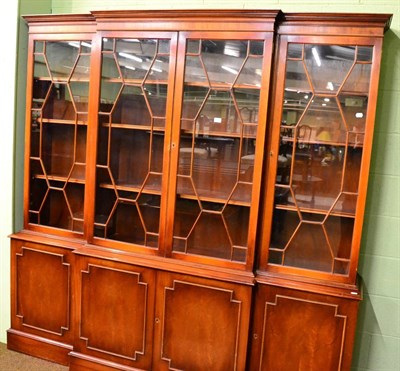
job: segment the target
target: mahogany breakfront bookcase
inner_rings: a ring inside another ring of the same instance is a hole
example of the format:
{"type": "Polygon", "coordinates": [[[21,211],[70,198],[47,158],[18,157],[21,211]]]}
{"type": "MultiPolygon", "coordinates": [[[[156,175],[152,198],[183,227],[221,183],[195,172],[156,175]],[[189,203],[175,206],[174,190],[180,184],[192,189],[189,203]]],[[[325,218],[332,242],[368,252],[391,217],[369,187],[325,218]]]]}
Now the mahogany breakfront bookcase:
{"type": "Polygon", "coordinates": [[[44,15],[23,17],[29,26],[24,212],[24,229],[12,236],[12,323],[8,335],[8,348],[61,363],[75,370],[327,370],[350,370],[360,290],[356,275],[370,162],[382,44],[391,16],[382,14],[284,14],[279,11],[190,11],[97,11],[84,15],[44,15]]]}

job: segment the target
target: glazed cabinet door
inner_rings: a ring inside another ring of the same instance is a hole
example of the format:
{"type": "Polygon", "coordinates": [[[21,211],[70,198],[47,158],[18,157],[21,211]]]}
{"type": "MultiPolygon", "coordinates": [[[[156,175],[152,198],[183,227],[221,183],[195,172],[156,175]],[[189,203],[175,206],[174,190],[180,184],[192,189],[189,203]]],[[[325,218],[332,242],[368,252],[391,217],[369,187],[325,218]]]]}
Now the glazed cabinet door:
{"type": "Polygon", "coordinates": [[[154,361],[153,366],[155,370],[190,370],[194,371],[207,370],[223,371],[232,370],[244,370],[246,357],[252,286],[248,286],[170,273],[159,272],[157,279],[157,296],[155,326],[154,361]]]}
{"type": "Polygon", "coordinates": [[[365,202],[375,111],[381,40],[351,37],[347,38],[319,37],[317,43],[311,37],[291,36],[282,36],[279,45],[279,58],[281,62],[278,66],[272,150],[274,154],[268,180],[268,189],[274,189],[274,195],[270,194],[266,213],[273,215],[271,224],[262,245],[270,248],[263,250],[261,265],[271,272],[279,272],[354,283],[355,281],[365,202]]]}
{"type": "Polygon", "coordinates": [[[285,370],[314,371],[326,370],[331,371],[350,370],[356,325],[358,305],[358,300],[323,295],[281,287],[259,284],[256,289],[256,298],[253,313],[253,328],[251,336],[251,349],[249,357],[248,369],[254,371],[281,371],[285,370]]]}
{"type": "Polygon", "coordinates": [[[78,255],[75,273],[75,281],[77,286],[75,306],[76,316],[76,333],[74,341],[74,351],[71,355],[71,370],[92,369],[108,369],[112,367],[126,367],[130,369],[151,370],[154,314],[154,300],[156,271],[131,265],[78,255]]]}
{"type": "Polygon", "coordinates": [[[28,149],[26,154],[25,217],[25,225],[40,230],[44,227],[58,228],[58,234],[68,234],[82,235],[84,230],[84,205],[86,162],[86,148],[88,119],[89,80],[91,61],[91,34],[47,35],[43,36],[36,34],[30,37],[29,50],[27,96],[27,135],[28,149]]]}
{"type": "Polygon", "coordinates": [[[272,35],[267,33],[247,32],[214,33],[210,32],[188,32],[179,34],[178,69],[180,73],[177,77],[174,116],[174,123],[171,150],[171,169],[168,217],[168,232],[167,251],[173,258],[251,270],[254,256],[255,235],[259,198],[267,108],[272,35]]]}
{"type": "Polygon", "coordinates": [[[97,129],[93,136],[93,146],[97,149],[95,163],[94,238],[96,244],[156,254],[161,247],[164,220],[160,211],[165,203],[168,157],[167,147],[172,111],[172,96],[174,83],[176,40],[176,33],[150,32],[122,33],[103,33],[96,40],[101,47],[99,96],[96,103],[97,129]]]}

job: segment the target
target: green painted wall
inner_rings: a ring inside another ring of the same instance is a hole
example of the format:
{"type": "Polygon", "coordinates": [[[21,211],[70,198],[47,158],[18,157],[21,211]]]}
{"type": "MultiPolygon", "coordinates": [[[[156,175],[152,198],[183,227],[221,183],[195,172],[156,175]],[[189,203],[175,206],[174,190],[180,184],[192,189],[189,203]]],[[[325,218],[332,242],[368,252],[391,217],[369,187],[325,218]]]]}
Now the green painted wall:
{"type": "MultiPolygon", "coordinates": [[[[361,304],[353,366],[353,370],[362,371],[396,371],[400,370],[400,211],[400,43],[400,0],[306,0],[300,1],[290,0],[218,0],[192,0],[183,4],[181,0],[154,0],[150,3],[144,0],[133,2],[129,0],[69,0],[37,1],[21,0],[20,14],[47,12],[51,8],[53,13],[85,13],[91,10],[110,9],[141,9],[228,8],[281,9],[287,12],[321,12],[390,13],[394,14],[391,28],[385,36],[375,135],[366,214],[359,271],[364,281],[364,299],[361,304]]],[[[21,161],[17,155],[16,162],[16,194],[15,225],[17,230],[22,221],[21,207],[22,203],[22,170],[21,161]]],[[[19,118],[17,122],[17,153],[23,153],[23,141],[22,137],[23,121],[19,118]]],[[[22,99],[17,99],[17,112],[24,112],[24,104],[22,99]]],[[[21,51],[26,45],[22,30],[19,46],[21,51]]],[[[18,96],[24,95],[23,82],[18,84],[18,96]]],[[[24,66],[22,60],[18,67],[24,66]]]]}
{"type": "Polygon", "coordinates": [[[10,296],[9,298],[10,274],[10,244],[7,236],[13,231],[13,180],[14,164],[13,157],[14,151],[13,146],[15,113],[14,106],[15,81],[16,69],[15,57],[17,48],[17,29],[18,7],[18,0],[10,0],[2,13],[2,22],[0,22],[0,34],[3,35],[2,42],[2,51],[0,61],[0,67],[3,72],[0,93],[0,98],[2,110],[1,121],[2,131],[0,137],[0,170],[1,174],[0,189],[0,298],[0,341],[5,341],[5,329],[9,328],[10,314],[10,296]]]}

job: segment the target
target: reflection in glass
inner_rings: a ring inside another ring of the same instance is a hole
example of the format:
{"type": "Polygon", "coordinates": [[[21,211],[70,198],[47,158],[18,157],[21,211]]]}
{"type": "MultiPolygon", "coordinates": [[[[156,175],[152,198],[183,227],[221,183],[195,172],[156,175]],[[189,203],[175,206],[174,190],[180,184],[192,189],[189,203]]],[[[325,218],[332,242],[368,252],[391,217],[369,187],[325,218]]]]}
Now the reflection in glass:
{"type": "Polygon", "coordinates": [[[247,256],[248,231],[252,194],[256,139],[261,82],[262,57],[264,52],[264,41],[232,40],[187,40],[183,106],[181,117],[181,132],[178,163],[177,193],[174,224],[173,251],[184,254],[201,255],[245,263],[247,256]],[[238,224],[245,228],[236,228],[238,224]]]}
{"type": "Polygon", "coordinates": [[[330,144],[333,143],[344,143],[346,139],[346,135],[347,129],[346,124],[343,120],[336,99],[331,97],[315,96],[312,101],[301,120],[298,127],[298,142],[307,143],[313,142],[330,144]]]}
{"type": "Polygon", "coordinates": [[[369,84],[371,72],[371,64],[360,64],[355,64],[342,89],[342,92],[349,92],[359,94],[368,94],[369,90],[369,84]]]}
{"type": "Polygon", "coordinates": [[[30,184],[29,217],[30,223],[65,229],[81,233],[83,232],[83,205],[86,162],[86,140],[87,130],[90,63],[91,41],[36,41],[34,47],[34,75],[32,95],[31,121],[30,172],[31,180],[30,184]]]}
{"type": "MultiPolygon", "coordinates": [[[[81,43],[77,41],[57,41],[55,42],[46,42],[46,53],[47,61],[52,78],[56,80],[66,80],[72,73],[79,54],[80,52],[87,53],[87,50],[81,50],[81,43]]],[[[90,66],[85,66],[88,68],[90,66]]]]}
{"type": "Polygon", "coordinates": [[[130,243],[157,249],[159,242],[159,230],[164,144],[164,135],[167,101],[169,66],[170,40],[162,39],[111,38],[103,39],[102,62],[102,77],[99,120],[97,163],[95,226],[95,236],[102,238],[130,243]]]}
{"type": "Polygon", "coordinates": [[[363,46],[357,46],[357,62],[368,62],[372,63],[373,49],[373,47],[363,46]]]}
{"type": "Polygon", "coordinates": [[[355,46],[300,44],[289,43],[288,48],[278,159],[276,179],[274,213],[270,244],[269,263],[344,275],[348,274],[351,251],[351,244],[358,193],[358,187],[364,139],[372,58],[372,48],[355,46]]]}
{"type": "Polygon", "coordinates": [[[352,46],[326,45],[305,45],[305,64],[315,90],[319,92],[337,92],[349,71],[354,62],[356,47],[352,46]]]}
{"type": "Polygon", "coordinates": [[[303,59],[303,53],[304,45],[302,44],[291,43],[289,44],[288,45],[288,59],[303,59]]]}

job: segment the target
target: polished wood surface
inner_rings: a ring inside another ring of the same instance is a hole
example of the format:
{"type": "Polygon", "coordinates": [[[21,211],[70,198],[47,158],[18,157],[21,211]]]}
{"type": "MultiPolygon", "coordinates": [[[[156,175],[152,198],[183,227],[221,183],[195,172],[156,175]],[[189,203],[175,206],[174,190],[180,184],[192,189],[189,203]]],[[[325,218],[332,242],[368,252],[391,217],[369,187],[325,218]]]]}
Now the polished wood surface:
{"type": "Polygon", "coordinates": [[[240,370],[245,368],[247,341],[251,299],[251,287],[174,274],[162,273],[158,275],[158,287],[155,325],[154,367],[161,370],[180,369],[201,370],[205,369],[224,370],[240,370]]]}
{"type": "Polygon", "coordinates": [[[69,365],[71,370],[316,370],[350,370],[358,304],[362,297],[357,271],[372,145],[383,34],[390,26],[391,15],[380,14],[283,13],[277,10],[181,10],[173,11],[96,11],[83,15],[41,15],[24,17],[29,29],[24,198],[24,230],[11,235],[11,328],[8,332],[8,348],[69,365]]]}
{"type": "Polygon", "coordinates": [[[156,286],[154,270],[109,262],[98,259],[81,257],[75,274],[75,278],[78,285],[78,299],[75,306],[77,325],[76,341],[74,343],[74,351],[98,359],[106,359],[117,364],[144,369],[150,369],[152,361],[154,298],[156,286]]]}
{"type": "Polygon", "coordinates": [[[11,259],[12,269],[11,286],[12,290],[11,327],[7,334],[9,348],[68,365],[68,354],[72,349],[72,296],[71,288],[74,257],[71,250],[57,245],[56,241],[51,245],[16,239],[12,239],[11,246],[11,259]]]}
{"type": "Polygon", "coordinates": [[[251,356],[249,360],[249,370],[308,370],[312,371],[325,370],[351,370],[351,357],[355,333],[355,328],[358,306],[358,300],[333,297],[268,285],[258,285],[256,292],[256,301],[254,309],[251,356]]]}

